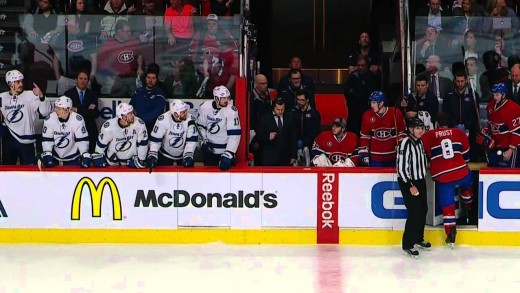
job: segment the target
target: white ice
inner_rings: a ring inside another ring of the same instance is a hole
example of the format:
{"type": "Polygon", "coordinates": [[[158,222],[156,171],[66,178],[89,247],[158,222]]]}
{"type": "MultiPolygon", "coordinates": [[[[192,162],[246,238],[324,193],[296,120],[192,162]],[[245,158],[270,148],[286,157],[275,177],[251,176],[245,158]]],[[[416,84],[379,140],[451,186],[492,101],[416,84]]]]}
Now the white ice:
{"type": "Polygon", "coordinates": [[[446,247],[433,247],[433,251],[421,251],[420,260],[415,260],[403,255],[399,246],[347,246],[325,245],[320,246],[284,245],[232,245],[218,244],[196,245],[114,245],[0,245],[0,292],[158,292],[260,292],[264,293],[283,292],[317,292],[321,293],[360,292],[518,292],[520,285],[520,248],[457,246],[454,251],[446,247]]]}

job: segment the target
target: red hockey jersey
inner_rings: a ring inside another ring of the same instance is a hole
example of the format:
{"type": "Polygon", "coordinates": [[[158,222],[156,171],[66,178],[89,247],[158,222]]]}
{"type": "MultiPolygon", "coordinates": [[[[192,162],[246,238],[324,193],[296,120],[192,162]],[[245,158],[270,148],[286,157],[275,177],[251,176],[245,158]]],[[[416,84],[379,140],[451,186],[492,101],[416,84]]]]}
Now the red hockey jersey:
{"type": "Polygon", "coordinates": [[[435,180],[444,183],[462,179],[469,171],[468,162],[470,157],[469,150],[469,141],[466,135],[462,130],[455,128],[438,128],[427,132],[421,137],[426,152],[430,160],[431,177],[435,180]]]}
{"type": "Polygon", "coordinates": [[[398,141],[406,136],[405,131],[406,128],[403,115],[401,111],[393,107],[387,107],[387,110],[382,114],[376,114],[372,109],[368,110],[363,114],[361,130],[361,137],[360,141],[361,147],[368,148],[371,160],[379,162],[388,162],[396,160],[396,148],[398,141]]]}
{"type": "Polygon", "coordinates": [[[495,101],[491,100],[487,106],[487,110],[489,122],[489,127],[492,137],[495,141],[495,145],[497,149],[502,148],[507,148],[511,145],[516,146],[520,146],[520,106],[514,102],[507,100],[501,105],[497,107],[495,101]]]}
{"type": "Polygon", "coordinates": [[[345,160],[346,158],[350,158],[355,165],[358,166],[358,159],[357,150],[359,143],[358,136],[354,133],[347,131],[342,139],[338,140],[334,134],[330,131],[323,131],[316,138],[313,144],[311,153],[311,157],[322,154],[323,153],[327,155],[329,159],[333,164],[337,162],[341,159],[345,160]]]}

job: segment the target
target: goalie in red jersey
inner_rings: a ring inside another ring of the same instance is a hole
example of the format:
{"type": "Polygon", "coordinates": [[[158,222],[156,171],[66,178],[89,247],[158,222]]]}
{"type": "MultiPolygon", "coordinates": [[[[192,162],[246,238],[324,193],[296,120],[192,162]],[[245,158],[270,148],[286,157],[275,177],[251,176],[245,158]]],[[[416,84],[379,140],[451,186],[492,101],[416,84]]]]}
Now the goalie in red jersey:
{"type": "Polygon", "coordinates": [[[333,123],[331,131],[324,131],[317,136],[313,144],[310,156],[314,165],[321,167],[333,166],[338,167],[353,167],[358,166],[358,160],[357,149],[359,145],[359,140],[357,135],[351,132],[346,131],[346,120],[343,118],[336,118],[333,123]]]}
{"type": "Polygon", "coordinates": [[[473,180],[471,172],[467,164],[470,158],[469,142],[465,132],[458,128],[449,128],[449,118],[445,113],[439,112],[437,115],[437,121],[439,128],[426,132],[422,137],[423,144],[430,161],[431,176],[435,183],[436,196],[438,204],[442,207],[444,228],[447,236],[445,241],[452,249],[454,245],[456,236],[455,194],[458,186],[460,191],[461,199],[465,206],[467,212],[470,208],[472,200],[473,188],[473,180]]]}

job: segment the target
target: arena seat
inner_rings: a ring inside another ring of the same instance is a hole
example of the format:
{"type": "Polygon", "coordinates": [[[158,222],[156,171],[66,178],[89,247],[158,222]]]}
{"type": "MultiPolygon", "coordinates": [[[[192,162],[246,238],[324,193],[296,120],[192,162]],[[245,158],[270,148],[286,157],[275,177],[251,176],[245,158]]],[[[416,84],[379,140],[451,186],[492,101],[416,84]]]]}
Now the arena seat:
{"type": "Polygon", "coordinates": [[[328,126],[332,124],[334,119],[338,117],[342,117],[346,119],[348,115],[348,110],[345,104],[345,99],[343,94],[315,94],[316,109],[321,113],[321,126],[328,126]]]}

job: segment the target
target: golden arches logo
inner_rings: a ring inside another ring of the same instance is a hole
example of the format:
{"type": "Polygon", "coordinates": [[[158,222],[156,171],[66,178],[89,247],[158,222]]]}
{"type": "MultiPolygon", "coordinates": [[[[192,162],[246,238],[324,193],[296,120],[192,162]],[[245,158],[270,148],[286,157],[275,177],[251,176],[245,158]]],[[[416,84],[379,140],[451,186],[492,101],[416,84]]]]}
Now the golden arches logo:
{"type": "Polygon", "coordinates": [[[122,210],[119,192],[115,183],[110,177],[105,177],[96,185],[90,177],[82,177],[77,184],[74,193],[72,202],[71,215],[71,220],[79,220],[81,212],[81,198],[84,187],[86,185],[90,193],[92,212],[92,217],[101,217],[101,212],[103,192],[105,186],[108,185],[112,198],[113,220],[122,220],[122,210]]]}

